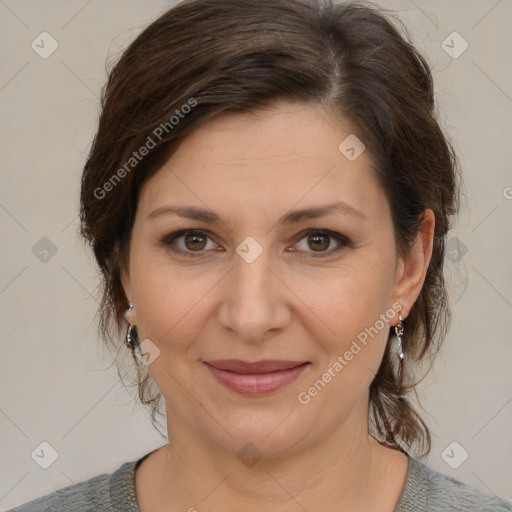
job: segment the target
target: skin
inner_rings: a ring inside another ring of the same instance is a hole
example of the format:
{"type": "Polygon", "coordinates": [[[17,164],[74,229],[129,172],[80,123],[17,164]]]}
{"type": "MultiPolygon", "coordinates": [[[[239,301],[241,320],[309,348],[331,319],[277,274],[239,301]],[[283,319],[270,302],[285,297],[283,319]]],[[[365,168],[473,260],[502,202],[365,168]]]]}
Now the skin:
{"type": "Polygon", "coordinates": [[[247,114],[229,113],[216,117],[190,135],[162,168],[146,182],[140,193],[127,268],[121,276],[127,299],[135,305],[127,319],[138,327],[140,340],[149,339],[161,352],[148,368],[165,399],[169,443],[153,453],[137,468],[135,484],[140,511],[239,511],[367,510],[393,512],[406,480],[407,459],[401,452],[384,447],[368,435],[368,390],[383,357],[390,327],[398,323],[397,303],[405,319],[421,290],[432,253],[434,214],[428,209],[414,249],[405,260],[397,257],[389,204],[374,175],[368,150],[351,163],[337,148],[350,132],[349,124],[334,120],[319,106],[278,102],[271,108],[247,114]],[[265,397],[247,397],[227,389],[215,380],[202,361],[233,358],[248,360],[279,359],[311,362],[307,369],[291,384],[265,397]],[[298,394],[309,389],[362,332],[390,310],[394,313],[385,326],[306,406],[298,402],[298,394]],[[338,212],[292,225],[279,224],[278,219],[291,210],[322,205],[342,200],[361,211],[367,219],[338,212]],[[163,205],[196,206],[215,211],[223,220],[216,225],[169,214],[148,218],[149,213],[163,205]],[[196,241],[180,237],[173,245],[193,256],[180,255],[160,241],[170,234],[184,229],[201,229],[210,237],[196,241]],[[248,235],[254,238],[264,251],[254,262],[248,264],[235,250],[248,235]],[[331,237],[317,245],[308,238],[308,229],[330,230],[346,237],[351,242],[345,246],[331,237]],[[235,455],[249,441],[262,454],[257,463],[247,468],[235,455]]]}

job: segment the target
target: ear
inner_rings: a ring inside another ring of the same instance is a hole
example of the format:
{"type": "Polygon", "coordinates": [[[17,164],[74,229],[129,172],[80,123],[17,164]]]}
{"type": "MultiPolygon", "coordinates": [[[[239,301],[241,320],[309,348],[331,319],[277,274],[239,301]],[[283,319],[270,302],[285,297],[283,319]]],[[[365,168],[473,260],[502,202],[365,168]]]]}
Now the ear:
{"type": "MultiPolygon", "coordinates": [[[[121,268],[120,277],[121,275],[121,281],[127,301],[128,302],[132,302],[132,297],[131,280],[128,272],[125,268],[121,268]]],[[[136,323],[134,309],[126,316],[126,320],[128,320],[131,324],[135,325],[136,323]]]]}
{"type": "Polygon", "coordinates": [[[413,247],[405,258],[400,258],[396,277],[394,297],[394,302],[399,302],[402,306],[401,314],[404,319],[408,316],[411,309],[421,292],[432,255],[435,223],[435,215],[431,209],[424,210],[424,217],[413,247]]]}

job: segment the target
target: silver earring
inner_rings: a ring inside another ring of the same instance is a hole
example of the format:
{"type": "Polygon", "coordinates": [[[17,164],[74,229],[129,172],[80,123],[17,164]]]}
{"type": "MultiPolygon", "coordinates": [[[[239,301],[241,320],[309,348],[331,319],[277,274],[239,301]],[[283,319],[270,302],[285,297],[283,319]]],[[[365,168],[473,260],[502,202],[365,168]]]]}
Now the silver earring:
{"type": "Polygon", "coordinates": [[[402,336],[404,332],[404,327],[402,323],[403,319],[400,313],[399,315],[399,323],[395,327],[395,331],[397,342],[397,355],[398,359],[397,380],[399,384],[397,388],[398,394],[401,390],[403,381],[403,372],[404,356],[402,344],[402,336]]]}
{"type": "Polygon", "coordinates": [[[126,335],[125,342],[126,348],[134,349],[138,346],[139,340],[136,326],[129,323],[127,316],[131,311],[134,307],[132,303],[129,303],[129,307],[124,314],[125,319],[128,323],[128,329],[126,335]]]}

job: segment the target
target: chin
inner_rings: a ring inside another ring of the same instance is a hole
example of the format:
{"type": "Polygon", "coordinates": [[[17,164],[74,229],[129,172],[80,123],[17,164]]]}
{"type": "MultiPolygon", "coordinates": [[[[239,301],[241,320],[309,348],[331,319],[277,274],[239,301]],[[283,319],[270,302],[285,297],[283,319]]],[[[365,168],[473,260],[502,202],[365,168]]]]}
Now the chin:
{"type": "Polygon", "coordinates": [[[239,458],[246,452],[251,456],[268,457],[284,455],[288,452],[307,435],[308,425],[295,411],[290,414],[291,408],[284,408],[282,405],[274,410],[260,411],[255,410],[251,411],[243,407],[231,412],[226,411],[222,413],[223,420],[221,426],[214,421],[210,422],[208,427],[204,426],[210,430],[210,438],[218,445],[237,454],[239,458]]]}

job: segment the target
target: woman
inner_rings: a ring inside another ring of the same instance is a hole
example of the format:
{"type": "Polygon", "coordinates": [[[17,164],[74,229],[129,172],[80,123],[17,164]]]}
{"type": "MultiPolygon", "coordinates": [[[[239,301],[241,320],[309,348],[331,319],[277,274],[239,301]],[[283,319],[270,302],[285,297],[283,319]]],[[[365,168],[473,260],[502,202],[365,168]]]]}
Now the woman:
{"type": "Polygon", "coordinates": [[[448,328],[450,317],[442,271],[446,236],[458,207],[459,177],[456,157],[435,118],[431,73],[422,57],[378,10],[359,5],[293,0],[185,0],[152,23],[127,49],[108,78],[98,132],[83,172],[81,195],[81,233],[91,245],[102,273],[104,289],[100,324],[105,340],[117,348],[122,330],[127,327],[125,343],[137,367],[140,399],[151,407],[153,420],[164,401],[169,443],[114,471],[63,489],[13,510],[233,511],[237,510],[464,511],[512,511],[512,503],[433,471],[409,454],[414,446],[430,451],[430,431],[408,400],[418,379],[413,369],[435,354],[448,328]]]}

